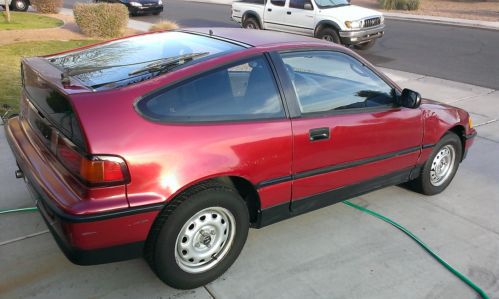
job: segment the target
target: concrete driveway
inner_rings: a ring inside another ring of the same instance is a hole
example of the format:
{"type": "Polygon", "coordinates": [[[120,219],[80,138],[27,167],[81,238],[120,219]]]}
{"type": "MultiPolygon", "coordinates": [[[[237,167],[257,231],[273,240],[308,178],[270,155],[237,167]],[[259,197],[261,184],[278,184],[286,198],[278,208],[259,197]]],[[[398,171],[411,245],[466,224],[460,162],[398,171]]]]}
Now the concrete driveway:
{"type": "MultiPolygon", "coordinates": [[[[97,266],[77,266],[70,263],[58,248],[38,213],[25,213],[0,215],[0,298],[264,298],[476,298],[477,294],[440,265],[413,241],[389,225],[341,203],[258,230],[251,230],[245,248],[237,261],[222,277],[202,288],[186,291],[172,289],[160,282],[142,259],[97,266]]],[[[424,96],[465,108],[472,113],[479,134],[468,157],[462,164],[453,182],[444,193],[431,197],[426,197],[398,187],[390,187],[357,198],[351,201],[388,216],[411,230],[434,249],[441,256],[485,290],[491,298],[499,298],[499,121],[499,91],[396,71],[386,70],[401,86],[417,89],[424,96]]],[[[22,181],[14,178],[15,163],[6,143],[3,130],[0,131],[0,209],[34,206],[22,181]]]]}

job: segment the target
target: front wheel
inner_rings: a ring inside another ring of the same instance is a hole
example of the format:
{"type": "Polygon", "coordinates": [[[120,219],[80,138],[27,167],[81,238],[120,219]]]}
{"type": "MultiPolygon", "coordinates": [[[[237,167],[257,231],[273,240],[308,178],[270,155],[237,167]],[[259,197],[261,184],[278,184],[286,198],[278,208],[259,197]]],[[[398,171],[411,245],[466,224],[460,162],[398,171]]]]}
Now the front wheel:
{"type": "Polygon", "coordinates": [[[339,44],[340,44],[340,38],[336,30],[332,28],[327,27],[322,29],[317,33],[317,38],[332,42],[339,44]]]}
{"type": "Polygon", "coordinates": [[[232,188],[212,182],[192,188],[172,201],[159,216],[151,232],[151,236],[146,245],[145,257],[160,279],[170,286],[181,289],[189,289],[201,286],[214,280],[226,271],[238,257],[246,241],[249,227],[249,214],[245,203],[238,193],[232,188]]]}
{"type": "Polygon", "coordinates": [[[14,0],[11,4],[10,8],[13,10],[20,11],[27,11],[29,6],[29,2],[26,0],[14,0]]]}
{"type": "Polygon", "coordinates": [[[432,195],[440,193],[449,185],[456,173],[462,157],[462,147],[460,139],[456,134],[449,132],[436,144],[432,153],[424,165],[422,169],[419,177],[409,183],[409,188],[426,195],[432,195]]]}
{"type": "Polygon", "coordinates": [[[355,45],[354,46],[355,49],[360,50],[367,50],[373,47],[375,43],[375,39],[374,39],[367,42],[355,45]]]}

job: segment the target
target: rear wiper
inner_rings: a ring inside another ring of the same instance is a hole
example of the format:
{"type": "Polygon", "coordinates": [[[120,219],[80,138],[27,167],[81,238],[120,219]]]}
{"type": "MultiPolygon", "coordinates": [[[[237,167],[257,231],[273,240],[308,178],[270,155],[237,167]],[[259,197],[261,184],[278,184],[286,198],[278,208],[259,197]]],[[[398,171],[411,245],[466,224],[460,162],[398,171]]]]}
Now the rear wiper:
{"type": "Polygon", "coordinates": [[[164,71],[176,66],[181,65],[194,59],[195,58],[207,55],[210,53],[208,52],[203,52],[199,53],[194,53],[186,54],[168,58],[162,59],[156,62],[154,62],[142,68],[132,71],[127,75],[131,76],[146,72],[159,72],[164,71]]]}

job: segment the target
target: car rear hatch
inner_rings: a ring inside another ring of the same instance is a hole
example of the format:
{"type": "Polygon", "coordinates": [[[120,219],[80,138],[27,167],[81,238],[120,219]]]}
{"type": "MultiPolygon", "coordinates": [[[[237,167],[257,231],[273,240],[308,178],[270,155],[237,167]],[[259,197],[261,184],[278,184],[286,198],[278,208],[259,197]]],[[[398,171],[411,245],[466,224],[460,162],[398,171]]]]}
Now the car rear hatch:
{"type": "Polygon", "coordinates": [[[118,176],[127,170],[123,160],[117,157],[102,155],[95,156],[89,153],[83,127],[79,121],[77,112],[71,102],[71,95],[90,90],[77,80],[71,80],[71,84],[63,84],[61,80],[61,71],[44,58],[36,57],[24,59],[21,66],[23,90],[20,101],[20,114],[18,119],[13,119],[8,122],[7,135],[20,166],[34,188],[45,200],[45,204],[73,215],[79,215],[99,213],[128,207],[125,185],[129,179],[129,175],[124,179],[118,176]],[[104,184],[102,179],[108,179],[104,184]]]}

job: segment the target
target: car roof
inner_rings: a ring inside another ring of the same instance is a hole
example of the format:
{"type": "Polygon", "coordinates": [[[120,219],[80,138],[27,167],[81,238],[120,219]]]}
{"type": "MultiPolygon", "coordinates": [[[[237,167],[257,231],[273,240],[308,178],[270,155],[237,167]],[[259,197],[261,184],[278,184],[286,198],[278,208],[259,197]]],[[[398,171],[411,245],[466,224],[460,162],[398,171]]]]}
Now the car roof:
{"type": "Polygon", "coordinates": [[[270,46],[278,44],[296,44],[300,43],[328,45],[333,47],[333,43],[306,36],[284,33],[273,31],[223,27],[204,27],[200,28],[188,28],[179,31],[190,33],[197,33],[230,40],[240,43],[255,47],[261,47],[270,46]]]}

